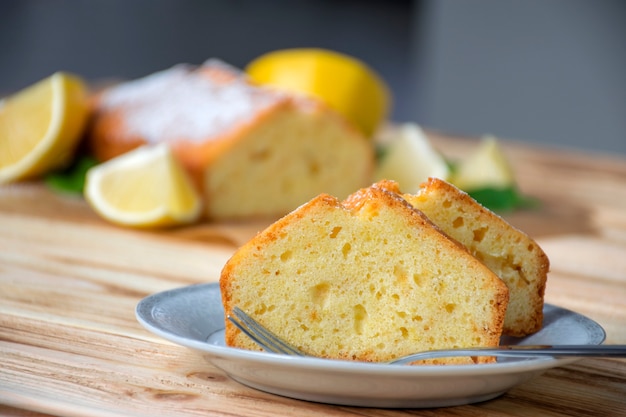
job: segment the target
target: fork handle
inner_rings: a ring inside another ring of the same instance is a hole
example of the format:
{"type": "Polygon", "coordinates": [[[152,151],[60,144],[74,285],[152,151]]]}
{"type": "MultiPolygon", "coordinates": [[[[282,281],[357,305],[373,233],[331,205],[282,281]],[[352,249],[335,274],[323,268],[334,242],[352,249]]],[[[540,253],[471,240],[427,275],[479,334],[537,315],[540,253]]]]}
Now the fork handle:
{"type": "Polygon", "coordinates": [[[538,356],[561,357],[601,357],[626,358],[626,345],[505,345],[494,348],[487,347],[481,348],[468,348],[437,350],[416,353],[391,361],[390,364],[406,364],[419,360],[436,358],[466,356],[486,356],[509,357],[531,357],[538,356]]]}

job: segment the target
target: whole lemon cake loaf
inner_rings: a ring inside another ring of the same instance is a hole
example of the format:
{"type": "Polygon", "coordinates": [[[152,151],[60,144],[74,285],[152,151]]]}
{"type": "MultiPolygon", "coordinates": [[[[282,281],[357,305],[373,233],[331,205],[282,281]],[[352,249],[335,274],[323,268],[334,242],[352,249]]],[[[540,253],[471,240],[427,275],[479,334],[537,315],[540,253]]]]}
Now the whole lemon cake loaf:
{"type": "Polygon", "coordinates": [[[284,93],[252,84],[242,72],[218,60],[209,60],[202,66],[179,65],[134,81],[126,82],[103,90],[93,100],[94,114],[88,137],[89,145],[98,160],[107,160],[144,144],[167,143],[192,176],[203,196],[206,217],[214,219],[245,218],[283,215],[322,192],[344,197],[354,190],[370,183],[374,162],[373,144],[340,115],[313,98],[284,93]]]}
{"type": "MultiPolygon", "coordinates": [[[[219,282],[226,316],[237,305],[272,331],[311,355],[327,358],[364,361],[387,361],[416,351],[442,348],[498,345],[508,300],[508,289],[496,275],[467,251],[465,247],[449,237],[399,195],[377,187],[369,187],[358,191],[343,201],[326,194],[319,195],[273,224],[240,248],[224,266],[219,282]]],[[[226,319],[226,343],[230,346],[254,350],[261,349],[226,319]]],[[[489,362],[494,358],[466,358],[432,359],[439,364],[489,362]]]]}
{"type": "MultiPolygon", "coordinates": [[[[525,336],[541,329],[543,320],[544,295],[549,267],[548,257],[536,242],[526,234],[511,225],[501,217],[481,205],[469,195],[448,182],[435,178],[429,178],[415,195],[402,195],[408,202],[425,214],[446,233],[467,247],[472,254],[484,263],[505,282],[510,291],[510,299],[504,323],[503,333],[513,336],[525,336]]],[[[377,185],[397,192],[397,185],[389,182],[382,182],[377,185]]]]}

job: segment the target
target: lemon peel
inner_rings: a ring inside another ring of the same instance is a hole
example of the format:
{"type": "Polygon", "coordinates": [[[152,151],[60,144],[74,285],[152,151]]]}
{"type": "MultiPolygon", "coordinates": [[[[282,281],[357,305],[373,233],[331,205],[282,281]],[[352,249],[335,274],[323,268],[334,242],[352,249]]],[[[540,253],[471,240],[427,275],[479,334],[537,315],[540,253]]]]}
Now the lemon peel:
{"type": "Polygon", "coordinates": [[[201,213],[201,199],[187,173],[165,144],[143,146],[92,168],[87,172],[85,190],[84,194],[87,201],[98,214],[110,222],[126,226],[146,228],[151,227],[167,227],[192,223],[198,219],[201,213]]]}
{"type": "Polygon", "coordinates": [[[58,72],[22,90],[0,102],[0,184],[32,178],[66,166],[71,162],[88,118],[88,92],[82,78],[64,72],[58,72]]]}
{"type": "Polygon", "coordinates": [[[387,117],[391,106],[391,93],[385,81],[368,65],[354,57],[325,49],[313,48],[295,48],[275,51],[262,55],[247,65],[246,72],[253,81],[292,92],[308,94],[317,97],[354,124],[368,137],[372,136],[387,117]]]}

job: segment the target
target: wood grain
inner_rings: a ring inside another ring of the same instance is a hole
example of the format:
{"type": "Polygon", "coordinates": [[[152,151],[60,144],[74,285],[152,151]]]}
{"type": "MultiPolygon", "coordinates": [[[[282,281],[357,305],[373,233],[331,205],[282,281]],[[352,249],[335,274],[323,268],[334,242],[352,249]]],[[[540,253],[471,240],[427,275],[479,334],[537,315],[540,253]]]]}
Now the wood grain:
{"type": "MultiPolygon", "coordinates": [[[[310,416],[440,416],[619,416],[626,410],[626,360],[585,359],[568,366],[549,371],[494,400],[479,404],[444,409],[418,410],[393,410],[343,407],[292,400],[253,390],[234,382],[195,353],[164,340],[144,330],[135,320],[134,307],[146,295],[176,287],[217,280],[222,266],[235,249],[268,223],[205,224],[163,231],[135,231],[112,226],[94,215],[81,198],[54,194],[37,182],[0,187],[0,414],[10,416],[221,416],[266,416],[287,415],[310,416]]],[[[514,164],[522,191],[542,200],[540,209],[504,214],[509,221],[536,238],[552,260],[546,298],[548,302],[580,312],[599,322],[607,330],[607,343],[626,343],[626,158],[533,147],[507,141],[505,150],[514,164]]],[[[430,133],[434,144],[448,155],[462,155],[474,142],[430,133]]]]}

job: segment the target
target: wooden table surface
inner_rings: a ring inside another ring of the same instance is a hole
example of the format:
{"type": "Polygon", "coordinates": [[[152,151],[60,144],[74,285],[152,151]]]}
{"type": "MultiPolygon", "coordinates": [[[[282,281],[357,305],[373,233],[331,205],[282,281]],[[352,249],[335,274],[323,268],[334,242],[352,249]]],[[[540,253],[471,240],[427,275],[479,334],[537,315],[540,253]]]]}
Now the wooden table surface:
{"type": "MultiPolygon", "coordinates": [[[[0,187],[0,414],[11,416],[192,416],[196,415],[259,416],[403,416],[611,416],[626,415],[626,359],[584,359],[565,367],[553,369],[517,387],[497,399],[477,404],[441,409],[382,409],[349,407],[312,403],[271,395],[242,386],[205,362],[198,354],[153,335],[140,326],[133,315],[136,304],[146,295],[172,288],[218,280],[221,267],[233,251],[265,224],[203,224],[167,231],[134,231],[110,225],[96,216],[80,198],[53,193],[37,182],[0,187]]],[[[522,192],[542,200],[538,209],[505,215],[511,222],[537,239],[552,261],[545,301],[581,313],[600,323],[607,332],[607,343],[626,343],[626,156],[593,155],[505,142],[504,146],[516,171],[522,192]]],[[[432,135],[433,144],[451,157],[466,153],[473,141],[432,135]]]]}

